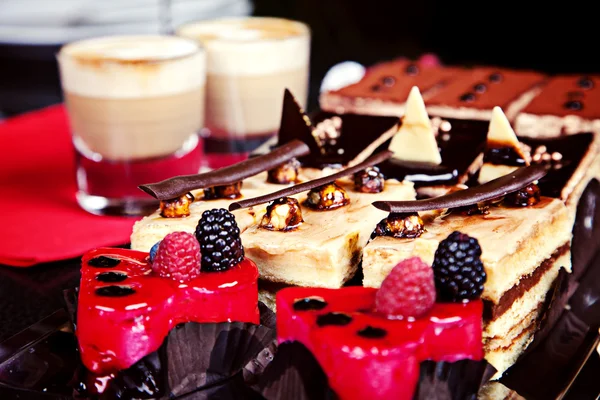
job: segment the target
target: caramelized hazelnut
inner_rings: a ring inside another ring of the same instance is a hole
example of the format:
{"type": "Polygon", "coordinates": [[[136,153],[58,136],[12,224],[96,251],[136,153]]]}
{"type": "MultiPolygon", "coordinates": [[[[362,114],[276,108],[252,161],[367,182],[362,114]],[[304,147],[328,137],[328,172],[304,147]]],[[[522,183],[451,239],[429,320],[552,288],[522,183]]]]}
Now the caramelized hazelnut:
{"type": "Polygon", "coordinates": [[[345,190],[341,187],[334,183],[330,183],[314,189],[311,189],[308,194],[305,205],[316,210],[329,210],[338,208],[349,204],[350,200],[345,190]]]}
{"type": "Polygon", "coordinates": [[[489,209],[491,204],[487,202],[483,202],[467,206],[455,208],[452,211],[468,216],[477,215],[487,215],[490,213],[489,209]]]}
{"type": "Polygon", "coordinates": [[[278,184],[287,184],[292,183],[296,181],[298,176],[298,171],[300,164],[296,159],[292,159],[287,162],[278,166],[273,169],[268,171],[267,182],[278,184]]]}
{"type": "Polygon", "coordinates": [[[424,224],[418,213],[390,213],[387,218],[380,221],[376,227],[374,232],[374,236],[389,236],[397,238],[418,238],[424,231],[424,224]]]}
{"type": "Polygon", "coordinates": [[[537,185],[532,183],[526,187],[516,192],[511,193],[506,196],[504,200],[507,204],[514,206],[520,207],[524,207],[531,206],[537,204],[540,200],[541,193],[539,188],[537,185]]]}
{"type": "Polygon", "coordinates": [[[354,176],[354,189],[359,192],[368,193],[378,193],[383,191],[385,184],[385,180],[383,175],[377,167],[373,166],[374,167],[369,167],[362,171],[357,172],[354,176]]]}
{"type": "Polygon", "coordinates": [[[288,197],[284,197],[273,201],[273,202],[267,206],[266,213],[263,217],[260,223],[260,227],[265,229],[279,231],[288,231],[294,229],[300,225],[303,221],[301,209],[297,199],[288,197]]]}
{"type": "Polygon", "coordinates": [[[160,215],[165,218],[176,218],[185,217],[190,215],[190,205],[195,199],[192,193],[187,193],[177,198],[166,200],[160,202],[160,215]]]}
{"type": "Polygon", "coordinates": [[[228,185],[216,186],[209,188],[204,189],[204,199],[208,200],[221,199],[233,199],[241,197],[241,193],[242,181],[228,185]]]}

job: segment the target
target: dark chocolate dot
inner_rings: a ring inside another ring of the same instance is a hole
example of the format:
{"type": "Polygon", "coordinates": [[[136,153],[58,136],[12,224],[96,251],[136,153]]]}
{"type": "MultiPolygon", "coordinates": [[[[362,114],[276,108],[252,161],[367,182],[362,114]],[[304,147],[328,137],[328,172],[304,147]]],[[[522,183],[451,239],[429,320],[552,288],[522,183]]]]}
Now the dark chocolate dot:
{"type": "Polygon", "coordinates": [[[488,80],[489,78],[489,81],[494,83],[498,83],[502,81],[503,77],[500,73],[494,73],[490,75],[489,74],[488,80]]]}
{"type": "Polygon", "coordinates": [[[98,268],[111,268],[116,266],[120,264],[121,260],[119,259],[114,258],[105,256],[100,256],[93,258],[88,261],[88,265],[98,268]]]}
{"type": "Polygon", "coordinates": [[[332,312],[318,316],[316,321],[317,325],[321,327],[326,326],[332,325],[337,326],[343,326],[347,325],[352,321],[352,317],[346,314],[340,313],[332,312]]]}
{"type": "Polygon", "coordinates": [[[299,311],[321,310],[327,306],[327,304],[324,300],[319,298],[310,297],[295,301],[293,306],[294,310],[299,311]]]}
{"type": "Polygon", "coordinates": [[[473,88],[473,90],[477,93],[485,93],[487,89],[487,86],[483,83],[477,83],[473,88]]]}
{"type": "Polygon", "coordinates": [[[391,76],[387,76],[383,78],[382,81],[385,86],[390,87],[394,85],[396,80],[395,79],[395,78],[391,76]]]}
{"type": "Polygon", "coordinates": [[[379,84],[376,84],[370,87],[371,91],[377,92],[381,91],[382,88],[381,87],[379,84]]]}
{"type": "Polygon", "coordinates": [[[583,89],[587,89],[585,90],[592,89],[594,86],[594,82],[588,77],[582,77],[578,82],[578,86],[583,89]]]}
{"type": "Polygon", "coordinates": [[[410,64],[410,65],[406,67],[405,72],[408,75],[412,75],[410,76],[417,75],[419,72],[419,68],[418,66],[414,64],[410,64]]]}
{"type": "Polygon", "coordinates": [[[112,286],[107,286],[96,289],[95,293],[100,296],[111,297],[122,297],[130,295],[136,292],[134,289],[128,286],[124,286],[110,285],[112,286]]]}
{"type": "Polygon", "coordinates": [[[564,107],[569,110],[578,111],[583,109],[583,105],[581,101],[575,100],[571,100],[564,103],[564,107]]]}
{"type": "Polygon", "coordinates": [[[103,282],[113,283],[114,282],[120,282],[126,280],[128,277],[128,275],[124,273],[120,272],[103,272],[96,276],[96,280],[103,282]]]}
{"type": "Polygon", "coordinates": [[[370,326],[368,326],[356,332],[358,335],[367,338],[372,339],[376,339],[385,337],[387,335],[387,331],[381,328],[374,327],[370,326]]]}
{"type": "Polygon", "coordinates": [[[473,93],[468,92],[460,96],[459,100],[463,102],[471,102],[475,101],[476,97],[473,93]]]}

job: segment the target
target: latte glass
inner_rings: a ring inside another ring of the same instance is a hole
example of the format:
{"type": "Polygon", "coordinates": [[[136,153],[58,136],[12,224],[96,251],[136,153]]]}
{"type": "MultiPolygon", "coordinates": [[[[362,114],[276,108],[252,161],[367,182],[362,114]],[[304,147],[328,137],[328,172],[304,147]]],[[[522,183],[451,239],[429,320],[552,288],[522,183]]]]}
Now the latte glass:
{"type": "Polygon", "coordinates": [[[178,35],[196,40],[207,50],[206,122],[203,134],[206,155],[211,167],[217,167],[243,159],[250,152],[275,135],[279,128],[284,88],[290,89],[302,106],[306,106],[309,74],[310,32],[307,26],[299,22],[276,18],[240,17],[197,22],[185,25],[176,30],[178,35]]]}
{"type": "Polygon", "coordinates": [[[198,135],[204,119],[205,71],[206,63],[204,50],[194,41],[172,36],[114,36],[80,41],[63,46],[58,55],[62,86],[69,116],[76,156],[77,180],[77,200],[82,208],[96,214],[133,215],[145,214],[156,209],[157,202],[136,187],[142,184],[155,182],[177,175],[198,173],[202,160],[202,147],[198,135]]]}

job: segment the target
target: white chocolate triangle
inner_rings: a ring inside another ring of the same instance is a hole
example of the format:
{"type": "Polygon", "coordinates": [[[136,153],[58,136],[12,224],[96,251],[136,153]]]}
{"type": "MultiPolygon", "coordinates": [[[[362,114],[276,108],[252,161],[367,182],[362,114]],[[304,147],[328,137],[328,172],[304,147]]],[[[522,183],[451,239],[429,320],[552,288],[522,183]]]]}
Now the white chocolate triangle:
{"type": "Polygon", "coordinates": [[[487,140],[488,146],[498,147],[500,145],[504,147],[511,147],[524,159],[526,159],[521,149],[518,139],[507,118],[500,107],[496,106],[493,109],[487,135],[487,140]]]}
{"type": "Polygon", "coordinates": [[[400,127],[394,136],[389,147],[394,154],[394,158],[405,161],[409,161],[439,164],[442,162],[441,158],[431,123],[422,97],[416,85],[411,90],[406,103],[404,116],[400,127]]]}

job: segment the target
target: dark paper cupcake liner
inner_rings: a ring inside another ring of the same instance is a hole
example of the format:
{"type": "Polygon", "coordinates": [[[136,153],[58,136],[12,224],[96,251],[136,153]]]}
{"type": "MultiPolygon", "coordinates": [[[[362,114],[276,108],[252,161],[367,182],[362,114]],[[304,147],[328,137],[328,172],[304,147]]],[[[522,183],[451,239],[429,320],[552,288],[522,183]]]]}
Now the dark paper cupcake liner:
{"type": "MultiPolygon", "coordinates": [[[[93,393],[93,388],[99,380],[83,368],[78,377],[79,391],[82,397],[113,398],[178,398],[196,393],[208,387],[223,386],[234,376],[237,382],[240,378],[247,385],[257,382],[265,368],[273,358],[276,347],[275,314],[264,305],[259,303],[261,325],[237,322],[204,324],[189,322],[172,329],[159,350],[148,355],[128,369],[118,373],[111,379],[102,395],[93,393]]],[[[64,292],[66,308],[74,325],[76,321],[77,299],[77,289],[71,289],[64,292]]],[[[233,390],[234,385],[227,390],[233,390]]]]}
{"type": "Polygon", "coordinates": [[[420,375],[413,400],[477,400],[477,394],[485,383],[487,383],[496,371],[486,360],[474,361],[476,360],[462,360],[454,362],[446,362],[424,361],[420,365],[420,375]]]}
{"type": "Polygon", "coordinates": [[[265,370],[256,388],[266,400],[332,400],[338,398],[329,387],[327,377],[318,362],[307,348],[299,342],[287,342],[281,344],[273,360],[265,370]]]}

